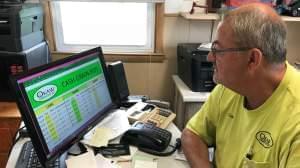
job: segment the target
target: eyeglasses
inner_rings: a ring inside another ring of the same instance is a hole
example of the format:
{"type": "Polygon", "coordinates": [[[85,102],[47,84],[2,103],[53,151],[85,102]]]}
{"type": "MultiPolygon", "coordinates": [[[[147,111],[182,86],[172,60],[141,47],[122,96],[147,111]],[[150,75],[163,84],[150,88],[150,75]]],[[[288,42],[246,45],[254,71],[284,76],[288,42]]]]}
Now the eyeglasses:
{"type": "Polygon", "coordinates": [[[252,49],[249,47],[245,47],[235,48],[231,48],[217,49],[216,47],[217,43],[216,41],[212,43],[211,48],[211,52],[215,58],[216,54],[220,53],[229,52],[237,52],[246,51],[252,49]]]}

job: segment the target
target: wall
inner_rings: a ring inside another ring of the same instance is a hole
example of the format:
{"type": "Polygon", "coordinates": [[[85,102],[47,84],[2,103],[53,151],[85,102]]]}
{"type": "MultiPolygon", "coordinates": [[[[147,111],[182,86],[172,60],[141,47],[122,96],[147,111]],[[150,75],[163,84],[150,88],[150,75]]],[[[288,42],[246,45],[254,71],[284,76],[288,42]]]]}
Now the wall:
{"type": "Polygon", "coordinates": [[[162,63],[152,63],[148,64],[144,63],[124,63],[129,87],[132,94],[144,94],[148,95],[152,98],[156,99],[160,99],[168,101],[173,100],[171,99],[174,88],[172,81],[172,74],[176,74],[177,68],[177,50],[176,48],[178,43],[195,42],[205,42],[210,41],[210,33],[211,22],[192,22],[185,20],[180,17],[176,16],[165,16],[164,23],[164,51],[167,59],[162,63]]]}
{"type": "Polygon", "coordinates": [[[300,62],[300,47],[299,43],[300,37],[300,31],[299,33],[300,27],[300,21],[296,22],[287,22],[288,31],[288,35],[287,42],[288,40],[287,47],[287,58],[290,63],[293,64],[296,62],[300,62]]]}
{"type": "MultiPolygon", "coordinates": [[[[177,73],[177,57],[176,48],[178,43],[191,42],[206,42],[211,40],[211,30],[212,22],[208,21],[189,21],[184,19],[176,14],[166,14],[164,17],[164,33],[163,37],[164,41],[164,51],[167,59],[162,63],[153,63],[149,64],[145,63],[125,63],[125,68],[129,86],[131,94],[144,94],[148,95],[152,98],[159,99],[172,102],[173,98],[173,94],[174,86],[172,82],[172,75],[177,73]]],[[[288,61],[292,63],[299,61],[300,63],[300,58],[297,54],[300,53],[299,41],[300,37],[300,33],[298,33],[300,26],[300,22],[287,22],[288,28],[288,61]]],[[[216,27],[217,23],[214,23],[214,32],[216,27]]]]}
{"type": "MultiPolygon", "coordinates": [[[[172,102],[174,87],[172,80],[172,75],[177,73],[177,50],[176,48],[178,43],[197,42],[204,42],[211,41],[212,36],[211,33],[212,21],[190,21],[184,19],[177,14],[181,11],[188,11],[191,7],[192,0],[165,0],[164,32],[163,33],[164,52],[166,56],[166,60],[161,63],[124,63],[128,83],[131,94],[138,94],[149,95],[153,99],[158,99],[172,102]]],[[[288,58],[291,62],[300,61],[298,54],[300,51],[300,47],[297,46],[300,35],[297,31],[300,27],[300,22],[288,22],[288,58]]],[[[214,31],[217,24],[216,22],[214,25],[214,31]]]]}
{"type": "Polygon", "coordinates": [[[164,17],[164,31],[163,36],[164,42],[164,52],[166,56],[166,60],[162,63],[125,63],[124,65],[126,73],[128,83],[131,94],[142,94],[149,95],[153,99],[158,99],[168,101],[172,101],[174,86],[172,80],[172,74],[176,74],[177,69],[176,50],[177,44],[183,42],[190,42],[209,41],[210,36],[207,32],[211,31],[210,30],[210,23],[193,23],[191,24],[187,21],[177,16],[180,11],[186,11],[190,10],[192,4],[192,0],[165,0],[165,13],[170,15],[164,17]]]}

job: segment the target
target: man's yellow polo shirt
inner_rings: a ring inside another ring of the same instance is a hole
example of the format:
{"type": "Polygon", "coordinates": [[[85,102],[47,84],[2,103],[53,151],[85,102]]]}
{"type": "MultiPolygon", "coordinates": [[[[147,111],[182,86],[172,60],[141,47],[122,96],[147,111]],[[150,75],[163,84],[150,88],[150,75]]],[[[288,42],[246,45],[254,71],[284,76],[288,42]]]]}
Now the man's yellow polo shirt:
{"type": "Polygon", "coordinates": [[[244,106],[244,97],[228,89],[221,85],[216,86],[208,99],[199,111],[191,118],[186,127],[204,139],[208,145],[216,147],[214,159],[214,164],[219,168],[253,167],[264,168],[278,168],[300,167],[300,73],[287,63],[287,70],[283,79],[272,95],[265,103],[256,109],[252,110],[247,110],[244,106]]]}

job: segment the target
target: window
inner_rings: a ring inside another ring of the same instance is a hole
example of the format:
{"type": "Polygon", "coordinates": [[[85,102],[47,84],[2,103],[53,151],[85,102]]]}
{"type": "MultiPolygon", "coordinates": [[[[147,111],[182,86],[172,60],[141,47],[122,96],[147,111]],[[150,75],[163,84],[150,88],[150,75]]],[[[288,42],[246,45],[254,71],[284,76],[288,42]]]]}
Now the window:
{"type": "Polygon", "coordinates": [[[79,51],[95,47],[101,45],[105,53],[145,53],[154,52],[155,46],[155,3],[115,2],[97,2],[93,1],[85,2],[79,1],[75,2],[69,1],[51,1],[51,11],[53,19],[53,27],[56,46],[56,50],[59,52],[79,52],[79,51]]]}

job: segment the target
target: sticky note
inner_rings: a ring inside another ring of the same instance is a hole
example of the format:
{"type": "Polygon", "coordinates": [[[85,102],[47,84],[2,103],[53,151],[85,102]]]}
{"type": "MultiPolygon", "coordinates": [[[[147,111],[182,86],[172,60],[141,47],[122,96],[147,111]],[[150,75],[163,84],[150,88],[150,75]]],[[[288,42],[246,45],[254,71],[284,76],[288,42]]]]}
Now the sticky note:
{"type": "Polygon", "coordinates": [[[93,133],[90,140],[89,140],[88,144],[92,146],[98,147],[103,146],[107,146],[108,142],[111,138],[112,134],[112,130],[111,128],[99,127],[100,128],[96,128],[93,133]]]}

